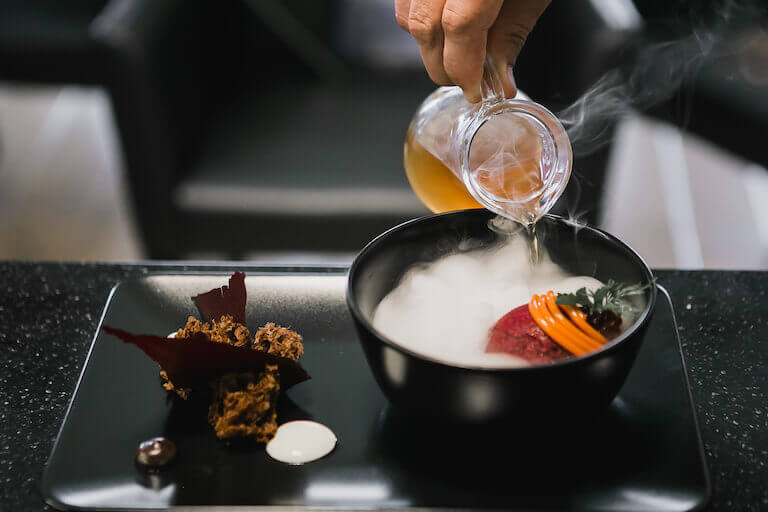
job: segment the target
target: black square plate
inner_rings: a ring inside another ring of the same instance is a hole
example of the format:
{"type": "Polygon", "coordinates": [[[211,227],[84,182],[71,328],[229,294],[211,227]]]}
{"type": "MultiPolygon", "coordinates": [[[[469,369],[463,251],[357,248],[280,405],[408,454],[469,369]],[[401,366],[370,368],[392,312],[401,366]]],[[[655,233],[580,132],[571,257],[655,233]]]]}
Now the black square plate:
{"type": "MultiPolygon", "coordinates": [[[[458,431],[439,424],[416,423],[391,411],[371,376],[346,309],[344,271],[310,269],[287,272],[249,272],[247,318],[252,329],[269,321],[292,326],[305,336],[304,365],[313,378],[289,390],[279,408],[280,420],[310,417],[331,427],[340,443],[328,457],[304,466],[289,466],[271,460],[261,447],[230,446],[217,440],[206,423],[205,410],[170,401],[159,383],[157,365],[134,348],[98,331],[43,477],[44,494],[51,505],[63,509],[138,509],[224,506],[355,509],[400,509],[613,510],[683,511],[701,507],[709,498],[709,483],[685,374],[673,312],[666,292],[661,290],[656,312],[634,369],[612,406],[597,418],[586,418],[581,426],[563,425],[537,435],[490,428],[480,431],[458,431]],[[138,442],[159,435],[173,439],[180,452],[175,464],[155,474],[138,470],[133,461],[138,442]]],[[[108,301],[101,323],[138,332],[164,334],[176,330],[195,309],[190,296],[225,283],[226,275],[158,275],[119,284],[108,301]]]]}

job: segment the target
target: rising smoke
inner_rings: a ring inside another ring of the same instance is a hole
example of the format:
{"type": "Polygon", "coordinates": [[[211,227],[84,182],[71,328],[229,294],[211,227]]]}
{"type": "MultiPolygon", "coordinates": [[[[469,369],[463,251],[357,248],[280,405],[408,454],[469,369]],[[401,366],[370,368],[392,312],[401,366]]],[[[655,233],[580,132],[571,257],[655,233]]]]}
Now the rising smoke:
{"type": "Polygon", "coordinates": [[[703,64],[713,58],[730,56],[740,59],[739,77],[754,85],[767,83],[768,43],[768,30],[755,24],[756,20],[764,20],[768,8],[762,3],[729,0],[720,2],[710,18],[714,21],[687,22],[690,28],[687,35],[670,40],[646,42],[636,48],[628,66],[611,69],[606,73],[575,102],[558,114],[569,135],[575,155],[580,156],[590,154],[608,142],[612,126],[618,121],[634,112],[652,107],[669,99],[694,77],[703,64]],[[754,53],[756,42],[763,45],[761,62],[755,62],[754,53]]]}

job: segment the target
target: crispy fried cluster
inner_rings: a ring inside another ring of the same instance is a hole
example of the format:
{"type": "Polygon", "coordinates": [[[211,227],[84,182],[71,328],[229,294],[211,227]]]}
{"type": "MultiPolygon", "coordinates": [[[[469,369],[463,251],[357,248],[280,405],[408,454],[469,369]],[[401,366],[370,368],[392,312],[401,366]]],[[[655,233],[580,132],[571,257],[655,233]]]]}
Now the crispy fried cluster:
{"type": "Polygon", "coordinates": [[[257,375],[252,372],[226,374],[212,383],[214,396],[209,408],[208,419],[216,432],[217,437],[224,439],[235,437],[254,437],[257,442],[267,442],[273,437],[277,429],[277,421],[276,404],[280,389],[278,369],[277,365],[266,365],[264,370],[257,375]]]}
{"type": "Polygon", "coordinates": [[[224,315],[219,321],[212,324],[204,323],[192,316],[188,317],[186,326],[175,333],[177,338],[188,338],[197,333],[204,333],[209,339],[218,343],[225,343],[239,347],[252,345],[249,330],[245,325],[235,322],[232,316],[224,315]]]}
{"type": "MultiPolygon", "coordinates": [[[[235,437],[252,437],[259,442],[267,442],[273,437],[277,429],[277,419],[276,406],[280,388],[278,365],[267,365],[261,372],[228,373],[211,382],[212,394],[208,418],[218,437],[224,439],[235,437]]],[[[185,339],[201,332],[212,341],[263,351],[273,355],[286,357],[296,361],[303,353],[302,336],[292,330],[270,322],[259,329],[252,340],[246,325],[235,322],[232,316],[224,315],[218,322],[204,323],[190,315],[184,328],[177,331],[176,338],[185,339]]],[[[164,388],[175,393],[185,400],[189,397],[192,389],[175,387],[165,371],[161,371],[164,388]]]]}
{"type": "Polygon", "coordinates": [[[257,350],[263,350],[270,354],[290,358],[296,362],[303,353],[302,336],[289,328],[285,328],[270,322],[257,330],[254,340],[253,348],[257,350]]]}

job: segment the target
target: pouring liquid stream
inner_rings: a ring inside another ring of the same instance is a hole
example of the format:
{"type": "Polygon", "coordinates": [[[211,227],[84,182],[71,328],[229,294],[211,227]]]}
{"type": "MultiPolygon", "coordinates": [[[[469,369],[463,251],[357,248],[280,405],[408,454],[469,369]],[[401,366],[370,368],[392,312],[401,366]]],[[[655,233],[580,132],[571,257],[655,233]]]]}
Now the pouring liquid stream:
{"type": "Polygon", "coordinates": [[[537,266],[540,260],[540,255],[539,244],[535,229],[535,223],[525,227],[526,234],[528,239],[529,249],[530,254],[529,256],[530,266],[533,267],[537,266]]]}

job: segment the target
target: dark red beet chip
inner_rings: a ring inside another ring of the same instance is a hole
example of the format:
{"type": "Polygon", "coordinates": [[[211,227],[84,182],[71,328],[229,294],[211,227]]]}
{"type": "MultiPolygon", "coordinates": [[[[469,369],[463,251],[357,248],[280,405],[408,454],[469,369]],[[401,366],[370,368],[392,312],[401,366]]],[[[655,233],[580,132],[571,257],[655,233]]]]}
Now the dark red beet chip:
{"type": "Polygon", "coordinates": [[[492,328],[489,335],[489,341],[486,347],[486,353],[507,353],[521,358],[533,364],[549,363],[569,358],[571,354],[553,341],[536,323],[530,313],[527,305],[523,305],[512,310],[502,317],[492,328]]]}
{"type": "Polygon", "coordinates": [[[136,345],[148,356],[159,364],[167,373],[170,379],[176,386],[185,387],[231,372],[244,371],[261,371],[265,364],[277,364],[279,368],[281,387],[285,389],[310,378],[300,364],[288,358],[271,355],[261,351],[212,341],[200,333],[186,339],[168,338],[151,335],[135,335],[119,329],[103,326],[103,330],[127,343],[136,345]]]}
{"type": "Polygon", "coordinates": [[[226,284],[220,288],[215,288],[206,293],[200,294],[192,298],[200,310],[205,320],[209,322],[218,321],[223,315],[231,315],[237,323],[245,324],[245,312],[247,296],[244,280],[246,275],[241,272],[236,272],[230,277],[228,287],[226,284]]]}

